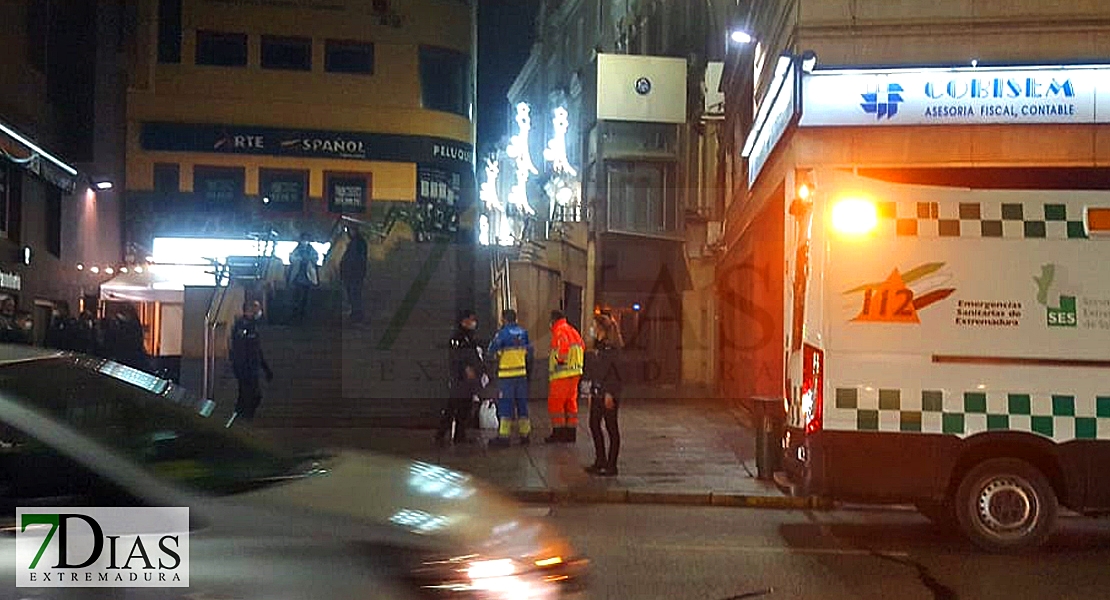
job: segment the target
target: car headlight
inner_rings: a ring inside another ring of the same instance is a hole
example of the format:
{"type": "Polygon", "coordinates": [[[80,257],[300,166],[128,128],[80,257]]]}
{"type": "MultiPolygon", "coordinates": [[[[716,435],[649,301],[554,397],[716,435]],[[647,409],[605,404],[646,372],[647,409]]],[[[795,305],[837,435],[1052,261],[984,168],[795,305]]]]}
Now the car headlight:
{"type": "Polygon", "coordinates": [[[473,555],[443,560],[425,562],[414,574],[418,583],[423,590],[438,596],[488,600],[541,600],[557,598],[564,589],[563,584],[568,582],[586,565],[584,560],[569,561],[559,556],[548,557],[528,562],[506,558],[492,558],[473,555]]]}

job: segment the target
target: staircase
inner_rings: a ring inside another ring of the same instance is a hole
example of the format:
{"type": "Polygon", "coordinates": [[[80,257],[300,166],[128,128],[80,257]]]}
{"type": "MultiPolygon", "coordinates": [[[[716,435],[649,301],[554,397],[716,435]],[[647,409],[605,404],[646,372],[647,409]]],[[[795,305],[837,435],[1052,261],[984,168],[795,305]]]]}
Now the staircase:
{"type": "MultiPolygon", "coordinates": [[[[310,296],[310,314],[304,325],[268,325],[262,331],[264,352],[276,379],[264,388],[264,398],[255,421],[259,427],[435,426],[447,392],[447,344],[458,310],[469,304],[481,314],[488,314],[489,268],[477,266],[482,261],[481,250],[463,245],[395,243],[379,259],[372,250],[365,290],[366,321],[358,326],[347,322],[341,290],[323,285],[310,296]]],[[[216,369],[214,397],[219,405],[216,415],[230,415],[237,393],[237,384],[228,367],[221,365],[216,369]]],[[[492,323],[483,323],[483,332],[491,328],[492,323]]]]}

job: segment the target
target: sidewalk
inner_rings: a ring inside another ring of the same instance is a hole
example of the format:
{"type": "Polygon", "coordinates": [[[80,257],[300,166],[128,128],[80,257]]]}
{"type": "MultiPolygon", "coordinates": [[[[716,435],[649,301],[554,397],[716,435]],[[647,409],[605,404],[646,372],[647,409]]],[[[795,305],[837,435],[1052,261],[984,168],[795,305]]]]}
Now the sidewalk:
{"type": "Polygon", "coordinates": [[[435,463],[476,475],[525,502],[613,502],[766,507],[773,508],[817,508],[812,499],[784,497],[771,482],[756,480],[754,437],[746,412],[729,399],[672,398],[624,399],[620,413],[622,444],[619,465],[621,475],[611,478],[590,477],[582,468],[593,462],[593,448],[586,421],[587,410],[582,406],[577,445],[547,445],[542,440],[550,430],[543,401],[529,405],[535,430],[530,445],[499,449],[485,446],[494,431],[471,432],[473,438],[483,438],[469,444],[439,448],[433,442],[433,431],[424,429],[271,427],[263,431],[279,441],[300,446],[357,448],[435,463]]]}

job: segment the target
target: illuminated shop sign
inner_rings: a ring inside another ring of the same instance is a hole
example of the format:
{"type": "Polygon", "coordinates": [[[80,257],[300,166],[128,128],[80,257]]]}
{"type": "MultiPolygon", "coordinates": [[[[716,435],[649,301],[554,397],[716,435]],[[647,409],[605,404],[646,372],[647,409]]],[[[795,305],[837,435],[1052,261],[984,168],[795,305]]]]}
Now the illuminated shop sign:
{"type": "Polygon", "coordinates": [[[141,127],[141,143],[144,150],[159,151],[308,157],[419,163],[472,170],[474,157],[473,146],[467,143],[438,137],[354,132],[336,132],[230,125],[146,122],[141,127]]]}
{"type": "Polygon", "coordinates": [[[1095,66],[1032,68],[994,68],[855,70],[818,71],[803,77],[801,126],[923,125],[936,124],[1073,124],[1110,122],[1110,67],[1095,66]]]}

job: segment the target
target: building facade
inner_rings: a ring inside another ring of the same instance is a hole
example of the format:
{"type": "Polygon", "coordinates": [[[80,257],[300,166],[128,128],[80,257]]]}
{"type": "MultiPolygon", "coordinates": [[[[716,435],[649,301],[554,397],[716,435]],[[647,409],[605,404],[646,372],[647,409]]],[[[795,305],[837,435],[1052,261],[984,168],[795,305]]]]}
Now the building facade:
{"type": "MultiPolygon", "coordinates": [[[[1040,189],[1059,191],[1110,189],[1110,112],[1104,103],[1110,8],[1096,1],[1054,6],[1030,0],[991,5],[964,0],[936,3],[892,3],[877,1],[782,0],[741,5],[733,16],[734,27],[750,32],[753,43],[732,49],[725,68],[727,155],[721,171],[729,189],[722,259],[718,272],[722,311],[721,384],[743,396],[780,396],[783,392],[783,313],[765,307],[790,306],[791,289],[784,289],[783,267],[793,260],[789,249],[800,232],[789,207],[808,193],[823,194],[822,181],[812,179],[817,170],[842,169],[866,178],[888,182],[989,190],[1040,189]]],[[[1082,228],[1066,223],[1048,207],[1028,207],[1021,223],[1008,223],[1022,207],[999,212],[1003,195],[984,194],[982,206],[960,206],[958,214],[940,214],[928,206],[917,206],[915,214],[880,215],[898,218],[898,235],[1027,236],[1080,235],[1082,228]]],[[[882,198],[892,208],[897,198],[882,198]]]]}
{"type": "Polygon", "coordinates": [[[83,307],[95,312],[98,287],[104,276],[102,270],[117,267],[122,261],[119,203],[116,190],[122,183],[122,140],[124,75],[121,58],[126,47],[123,32],[126,14],[118,3],[89,0],[17,0],[0,5],[0,20],[7,24],[0,32],[0,47],[6,59],[0,65],[0,208],[0,296],[14,300],[26,331],[25,340],[42,343],[54,309],[65,304],[74,314],[83,307]]]}
{"type": "Polygon", "coordinates": [[[538,158],[557,135],[554,112],[562,107],[570,117],[565,154],[579,176],[581,209],[561,218],[552,209],[553,195],[546,185],[552,178],[554,165],[544,164],[528,195],[543,204],[536,210],[547,224],[534,228],[546,252],[520,263],[543,271],[547,278],[560,281],[538,291],[539,301],[521,297],[530,287],[513,284],[520,303],[553,306],[557,303],[582,322],[602,308],[618,314],[627,345],[630,379],[647,383],[711,385],[716,375],[715,345],[714,246],[723,201],[717,181],[718,131],[723,113],[715,78],[724,55],[725,3],[615,2],[604,0],[545,1],[537,20],[537,43],[508,95],[512,119],[520,102],[532,107],[531,153],[538,158]]]}
{"type": "Polygon", "coordinates": [[[293,240],[303,231],[324,242],[340,215],[376,223],[387,235],[397,223],[407,224],[419,241],[460,236],[460,209],[473,202],[474,64],[473,5],[464,0],[423,0],[419,2],[310,1],[295,4],[200,0],[148,0],[140,3],[137,49],[127,103],[127,149],[128,237],[147,246],[155,237],[243,237],[255,231],[276,231],[280,239],[293,240]]]}

